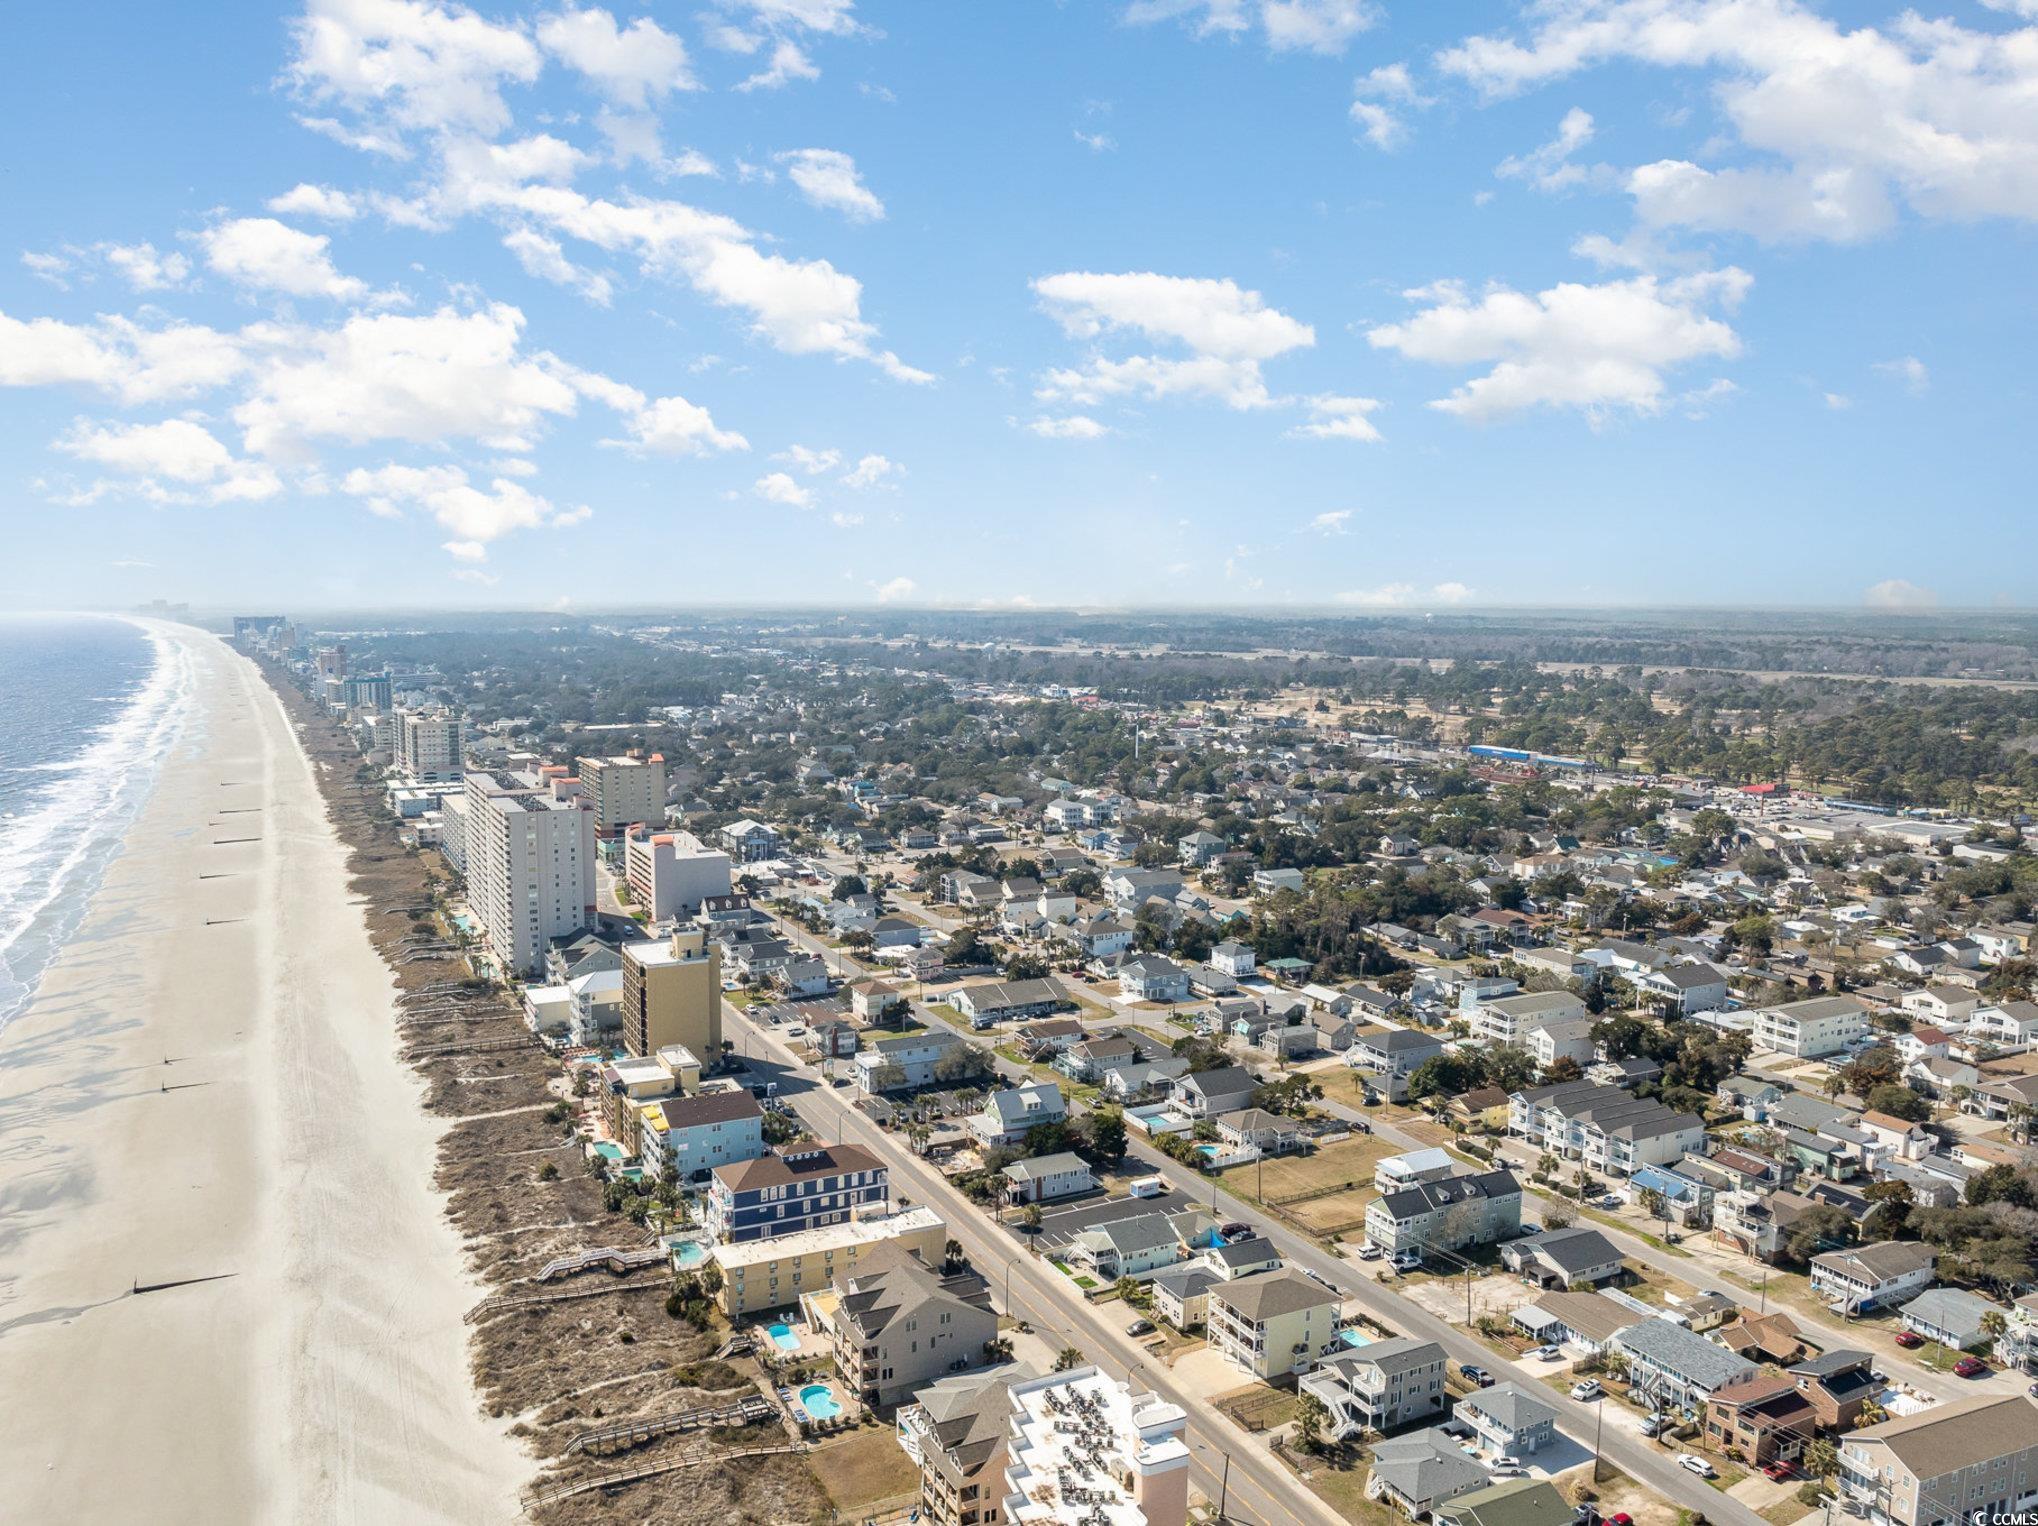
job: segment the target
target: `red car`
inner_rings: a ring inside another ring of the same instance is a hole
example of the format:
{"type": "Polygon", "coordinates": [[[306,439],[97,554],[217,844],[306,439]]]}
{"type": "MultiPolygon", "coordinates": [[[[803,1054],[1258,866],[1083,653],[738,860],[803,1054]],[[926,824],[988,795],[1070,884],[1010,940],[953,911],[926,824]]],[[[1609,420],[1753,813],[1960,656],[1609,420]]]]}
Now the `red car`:
{"type": "Polygon", "coordinates": [[[1894,1338],[1896,1344],[1905,1349],[1914,1349],[1924,1344],[1924,1338],[1909,1330],[1904,1330],[1896,1334],[1894,1338]]]}
{"type": "Polygon", "coordinates": [[[1762,1470],[1771,1480],[1781,1482],[1795,1475],[1796,1469],[1792,1462],[1785,1460],[1779,1460],[1768,1465],[1762,1470]]]}
{"type": "Polygon", "coordinates": [[[1605,1518],[1608,1526],[1634,1526],[1633,1517],[1626,1512],[1617,1512],[1605,1518]]]}
{"type": "Polygon", "coordinates": [[[1960,1359],[1955,1365],[1953,1370],[1956,1375],[1966,1379],[1985,1374],[1989,1370],[1986,1363],[1977,1357],[1969,1356],[1960,1359]]]}

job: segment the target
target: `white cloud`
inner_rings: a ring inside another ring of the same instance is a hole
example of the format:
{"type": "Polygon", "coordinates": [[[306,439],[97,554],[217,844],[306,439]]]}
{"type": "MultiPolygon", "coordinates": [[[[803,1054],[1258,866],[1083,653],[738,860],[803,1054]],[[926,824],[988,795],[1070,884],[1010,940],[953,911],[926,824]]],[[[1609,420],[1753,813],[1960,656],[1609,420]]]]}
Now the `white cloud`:
{"type": "Polygon", "coordinates": [[[1348,591],[1338,595],[1338,602],[1362,607],[1381,608],[1415,608],[1458,605],[1469,601],[1473,591],[1462,582],[1447,581],[1434,584],[1427,591],[1410,582],[1392,582],[1365,589],[1348,591]]]}
{"type": "Polygon", "coordinates": [[[1405,64],[1397,62],[1375,68],[1355,82],[1351,119],[1360,126],[1367,140],[1382,151],[1391,151],[1405,143],[1410,133],[1403,108],[1421,109],[1434,103],[1418,91],[1405,64]]]}
{"type": "Polygon", "coordinates": [[[1351,510],[1325,511],[1315,516],[1305,528],[1310,531],[1322,535],[1343,535],[1347,533],[1346,527],[1353,514],[1351,510]]]}
{"type": "Polygon", "coordinates": [[[627,417],[626,423],[631,439],[624,443],[644,451],[668,455],[704,455],[712,451],[748,450],[748,441],[739,433],[718,428],[706,409],[676,395],[652,400],[627,417]]]}
{"type": "Polygon", "coordinates": [[[1834,392],[1824,392],[1823,401],[1828,409],[1834,411],[1846,411],[1852,407],[1852,400],[1846,395],[1834,392]]]}
{"type": "Polygon", "coordinates": [[[1078,128],[1073,130],[1074,139],[1096,153],[1104,153],[1117,149],[1116,141],[1109,134],[1095,133],[1087,133],[1078,128]]]}
{"type": "MultiPolygon", "coordinates": [[[[1496,97],[1617,61],[1713,72],[1718,106],[1755,162],[1711,169],[1679,159],[1642,166],[1629,179],[1639,212],[1646,222],[1745,232],[1763,240],[1864,239],[1890,226],[1899,199],[1920,217],[2038,219],[2038,116],[2029,107],[2038,85],[2038,34],[2027,28],[1993,33],[1907,11],[1884,27],[1846,27],[1794,0],[1571,0],[1529,10],[1538,21],[1526,39],[1479,35],[1439,54],[1438,65],[1496,97]]],[[[2027,15],[2023,0],[2005,1],[2027,15]]]]}
{"type": "Polygon", "coordinates": [[[861,182],[854,160],[848,153],[828,149],[808,148],[777,154],[778,161],[787,165],[787,175],[808,202],[820,208],[841,212],[853,221],[879,221],[886,215],[882,201],[861,182]]]}
{"type": "Polygon", "coordinates": [[[1571,162],[1571,155],[1592,140],[1595,130],[1593,117],[1581,108],[1573,107],[1562,118],[1555,138],[1524,155],[1507,157],[1494,171],[1499,178],[1526,179],[1539,190],[1552,191],[1568,188],[1586,179],[1587,170],[1571,162]]]}
{"type": "Polygon", "coordinates": [[[876,597],[878,602],[885,603],[897,602],[911,597],[917,590],[917,585],[910,577],[898,576],[876,587],[876,597]]]}
{"type": "Polygon", "coordinates": [[[535,277],[578,291],[590,301],[604,308],[611,303],[612,285],[607,276],[576,265],[567,257],[559,241],[528,228],[517,228],[504,235],[502,245],[514,254],[525,271],[535,277]]]}
{"type": "Polygon", "coordinates": [[[814,506],[814,497],[811,491],[799,483],[788,473],[774,472],[759,478],[754,484],[753,491],[766,501],[790,507],[805,509],[814,506]]]}
{"type": "Polygon", "coordinates": [[[186,397],[218,387],[242,374],[250,364],[245,338],[201,326],[175,323],[148,329],[122,316],[104,316],[86,326],[45,318],[17,320],[0,311],[0,386],[78,385],[94,388],[130,405],[186,397]]]}
{"type": "Polygon", "coordinates": [[[1922,395],[1929,387],[1929,372],[1924,363],[1914,356],[1905,356],[1894,360],[1876,363],[1874,368],[1878,373],[1897,379],[1914,395],[1922,395]]]}
{"type": "Polygon", "coordinates": [[[1491,363],[1492,369],[1429,406],[1479,421],[1535,407],[1577,408],[1595,416],[1615,411],[1654,413],[1665,403],[1665,371],[1696,359],[1734,359],[1742,348],[1734,329],[1706,309],[1734,307],[1752,282],[1744,271],[1730,267],[1666,280],[1647,275],[1595,285],[1565,283],[1533,295],[1496,285],[1474,300],[1456,283],[1443,282],[1407,294],[1431,305],[1407,321],[1369,329],[1369,343],[1427,363],[1456,366],[1491,363]]]}
{"type": "Polygon", "coordinates": [[[1059,417],[1038,416],[1025,426],[1033,433],[1044,438],[1089,440],[1099,438],[1111,432],[1108,426],[1086,415],[1077,414],[1059,417]]]}
{"type": "Polygon", "coordinates": [[[450,553],[465,560],[479,560],[487,545],[517,530],[580,523],[589,516],[586,508],[560,513],[546,500],[507,478],[497,476],[484,488],[472,484],[463,468],[451,465],[415,466],[392,464],[373,469],[355,468],[341,479],[342,492],[364,500],[368,509],[382,517],[400,517],[411,508],[426,510],[440,527],[451,533],[462,549],[446,546],[450,553]]]}
{"type": "Polygon", "coordinates": [[[609,100],[636,111],[671,91],[697,89],[683,41],[642,15],[620,27],[612,13],[599,8],[568,9],[546,17],[537,27],[538,43],[585,77],[609,100]]]}
{"type": "Polygon", "coordinates": [[[1872,609],[1894,612],[1914,612],[1931,609],[1938,604],[1937,593],[1901,578],[1892,578],[1876,583],[1864,591],[1864,602],[1872,609]]]}
{"type": "Polygon", "coordinates": [[[245,432],[247,448],[263,455],[300,455],[312,439],[331,439],[355,444],[391,439],[434,444],[472,438],[500,449],[523,449],[547,417],[575,412],[577,389],[550,356],[532,357],[519,351],[524,315],[511,305],[497,304],[469,314],[445,307],[429,315],[356,315],[335,329],[310,333],[299,351],[267,364],[233,415],[245,432]]]}
{"type": "Polygon", "coordinates": [[[346,193],[326,186],[308,183],[300,183],[291,190],[266,202],[267,210],[286,216],[306,216],[334,222],[349,222],[357,217],[361,209],[356,200],[346,193]]]}
{"type": "Polygon", "coordinates": [[[1381,435],[1368,416],[1384,405],[1378,399],[1364,397],[1321,394],[1304,399],[1311,418],[1288,431],[1291,437],[1352,440],[1371,443],[1380,441],[1381,435]]]}
{"type": "Polygon", "coordinates": [[[865,490],[894,483],[897,478],[905,474],[905,469],[881,454],[865,454],[841,479],[845,485],[858,490],[865,490]]]}
{"type": "Polygon", "coordinates": [[[327,254],[330,241],[327,236],[305,233],[271,218],[238,218],[214,225],[199,236],[209,268],[241,286],[278,291],[295,296],[321,296],[340,301],[356,301],[368,293],[364,281],[339,274],[327,254]]]}
{"type": "Polygon", "coordinates": [[[470,540],[444,542],[442,548],[457,560],[468,562],[478,562],[485,561],[487,556],[487,548],[482,542],[470,540]]]}
{"type": "Polygon", "coordinates": [[[463,7],[434,5],[420,0],[307,0],[305,15],[290,25],[295,51],[285,75],[308,99],[338,104],[371,119],[368,136],[390,145],[406,130],[457,128],[495,135],[509,127],[511,113],[501,94],[504,85],[534,82],[542,68],[542,53],[521,27],[492,22],[463,7]]]}
{"type": "Polygon", "coordinates": [[[772,46],[767,67],[748,77],[735,87],[740,93],[761,89],[777,89],[796,81],[810,81],[820,78],[820,72],[800,45],[789,39],[782,39],[772,46]]]}
{"type": "Polygon", "coordinates": [[[1271,404],[1260,368],[1263,361],[1315,343],[1311,327],[1264,304],[1261,296],[1228,280],[1175,277],[1149,272],[1114,274],[1069,272],[1036,279],[1032,285],[1047,311],[1071,337],[1094,340],[1110,333],[1130,332],[1152,341],[1177,343],[1192,352],[1187,359],[1142,355],[1116,360],[1094,356],[1083,369],[1050,371],[1036,395],[1090,404],[1103,398],[1139,394],[1157,398],[1201,395],[1217,398],[1238,409],[1271,404]]]}
{"type": "Polygon", "coordinates": [[[102,245],[100,249],[106,259],[135,290],[150,291],[179,286],[189,278],[191,268],[189,258],[178,251],[160,255],[151,242],[143,242],[132,246],[102,245]]]}
{"type": "Polygon", "coordinates": [[[808,476],[826,474],[840,465],[842,458],[840,451],[832,449],[813,449],[797,443],[774,455],[774,459],[786,461],[808,476]]]}
{"type": "Polygon", "coordinates": [[[172,498],[178,495],[159,486],[164,479],[214,502],[267,500],[282,491],[282,484],[272,469],[262,463],[237,460],[225,445],[200,424],[181,418],[152,424],[104,425],[81,420],[52,444],[62,452],[126,474],[138,480],[137,486],[149,496],[172,498]]]}
{"type": "Polygon", "coordinates": [[[295,119],[301,126],[344,146],[400,162],[411,158],[411,150],[395,133],[369,128],[351,127],[332,117],[298,115],[295,119]]]}
{"type": "Polygon", "coordinates": [[[865,521],[864,514],[839,510],[831,513],[830,521],[837,529],[851,529],[861,527],[865,521]]]}
{"type": "Polygon", "coordinates": [[[1237,37],[1259,26],[1270,51],[1305,50],[1327,55],[1342,53],[1354,36],[1376,24],[1381,12],[1370,0],[1134,0],[1125,11],[1125,20],[1136,25],[1181,18],[1199,36],[1237,37]]]}

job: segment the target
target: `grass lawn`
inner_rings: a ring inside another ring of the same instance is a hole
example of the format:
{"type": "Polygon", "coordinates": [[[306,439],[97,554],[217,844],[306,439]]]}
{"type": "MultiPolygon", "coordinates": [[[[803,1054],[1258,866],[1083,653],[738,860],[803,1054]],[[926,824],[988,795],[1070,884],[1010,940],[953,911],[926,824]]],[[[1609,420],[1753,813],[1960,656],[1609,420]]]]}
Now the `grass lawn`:
{"type": "Polygon", "coordinates": [[[810,1457],[810,1464],[836,1508],[846,1516],[857,1517],[879,1503],[918,1494],[920,1472],[898,1444],[896,1430],[886,1426],[867,1426],[816,1450],[810,1457]]]}
{"type": "Polygon", "coordinates": [[[1365,1498],[1364,1488],[1370,1474],[1370,1464],[1360,1462],[1344,1468],[1322,1467],[1307,1477],[1308,1487],[1343,1518],[1367,1526],[1405,1526],[1405,1519],[1390,1507],[1365,1498]]]}
{"type": "Polygon", "coordinates": [[[1398,1152],[1395,1146],[1373,1135],[1355,1135],[1350,1138],[1310,1151],[1230,1168],[1222,1177],[1229,1183],[1235,1183],[1244,1195],[1252,1194],[1261,1181],[1269,1201],[1279,1201],[1302,1193],[1336,1186],[1369,1191],[1377,1162],[1398,1152]]]}
{"type": "Polygon", "coordinates": [[[1788,1526],[1818,1511],[1821,1507],[1805,1504],[1792,1495],[1758,1512],[1761,1518],[1775,1526],[1788,1526]]]}

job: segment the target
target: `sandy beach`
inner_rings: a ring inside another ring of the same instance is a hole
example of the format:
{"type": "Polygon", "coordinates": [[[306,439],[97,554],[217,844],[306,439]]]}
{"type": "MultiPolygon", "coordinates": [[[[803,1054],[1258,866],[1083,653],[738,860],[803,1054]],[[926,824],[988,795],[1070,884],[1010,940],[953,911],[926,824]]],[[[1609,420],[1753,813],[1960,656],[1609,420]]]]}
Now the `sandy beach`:
{"type": "Polygon", "coordinates": [[[276,699],[252,666],[208,635],[163,626],[192,655],[198,693],[156,788],[73,940],[47,975],[33,1004],[0,1035],[0,1392],[8,1398],[0,1456],[0,1516],[39,1523],[143,1516],[171,1521],[507,1521],[529,1459],[477,1406],[462,1313],[479,1298],[431,1180],[440,1125],[419,1109],[420,1084],[394,1052],[391,976],[370,943],[308,763],[276,699]]]}

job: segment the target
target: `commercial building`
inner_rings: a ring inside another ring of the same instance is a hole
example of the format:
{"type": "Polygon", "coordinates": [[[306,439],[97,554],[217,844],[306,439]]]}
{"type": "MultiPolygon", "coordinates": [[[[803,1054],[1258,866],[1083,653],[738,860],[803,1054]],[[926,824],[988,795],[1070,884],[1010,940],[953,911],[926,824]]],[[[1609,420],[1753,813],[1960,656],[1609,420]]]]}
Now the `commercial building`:
{"type": "Polygon", "coordinates": [[[2038,1408],[2022,1395],[1938,1406],[1905,1418],[1888,1421],[1844,1437],[1839,1448],[1839,1494],[1851,1512],[1858,1509],[1873,1526],[1936,1526],[1942,1522],[1995,1521],[2038,1507],[2038,1408]]]}
{"type": "Polygon", "coordinates": [[[858,1145],[807,1145],[714,1169],[703,1205],[705,1224],[716,1240],[734,1243],[785,1236],[848,1221],[866,1209],[881,1208],[888,1198],[889,1168],[879,1157],[858,1145]]]}
{"type": "Polygon", "coordinates": [[[404,711],[397,714],[396,759],[398,768],[410,781],[420,783],[453,781],[461,778],[464,772],[464,733],[462,719],[457,715],[442,711],[426,712],[404,711]]]}
{"type": "Polygon", "coordinates": [[[854,1270],[877,1248],[892,1244],[917,1253],[930,1264],[939,1264],[948,1234],[947,1225],[931,1207],[919,1204],[897,1212],[870,1211],[856,1218],[774,1237],[717,1245],[710,1257],[723,1273],[723,1287],[715,1299],[724,1314],[731,1318],[797,1305],[804,1296],[832,1288],[836,1278],[854,1270]]]}
{"type": "Polygon", "coordinates": [[[932,1381],[983,1364],[986,1346],[997,1336],[997,1316],[992,1312],[987,1282],[974,1271],[946,1272],[893,1243],[872,1248],[857,1268],[844,1270],[834,1281],[837,1297],[831,1321],[836,1370],[866,1404],[886,1408],[908,1397],[932,1381]]]}
{"type": "Polygon", "coordinates": [[[551,775],[518,776],[506,782],[484,772],[466,775],[463,851],[469,904],[484,924],[488,946],[507,971],[522,977],[539,972],[550,941],[575,935],[595,921],[593,818],[578,799],[559,792],[551,775]]]}
{"type": "Polygon", "coordinates": [[[691,834],[683,832],[628,832],[624,839],[624,875],[635,907],[642,910],[655,923],[691,916],[706,901],[732,894],[732,864],[727,854],[707,848],[691,834]]]}
{"type": "Polygon", "coordinates": [[[633,824],[663,825],[666,819],[666,774],[664,758],[659,753],[643,757],[581,757],[577,759],[578,776],[593,808],[598,835],[611,838],[633,824]]]}
{"type": "Polygon", "coordinates": [[[1004,1518],[1017,1526],[1047,1526],[1100,1518],[1118,1526],[1186,1526],[1190,1452],[1185,1439],[1186,1411],[1150,1393],[1137,1393],[1089,1365],[1011,1385],[1004,1518]]]}
{"type": "Polygon", "coordinates": [[[711,1063],[722,1056],[722,999],[719,958],[703,930],[690,928],[675,932],[669,940],[627,944],[622,949],[622,1009],[624,1043],[630,1054],[647,1055],[678,1043],[711,1063]]]}
{"type": "Polygon", "coordinates": [[[731,1088],[655,1100],[644,1105],[641,1112],[641,1154],[648,1167],[662,1170],[669,1163],[681,1182],[702,1180],[716,1167],[757,1159],[764,1153],[761,1107],[747,1090],[731,1088]]]}

